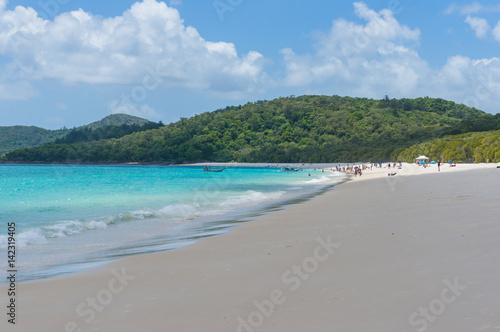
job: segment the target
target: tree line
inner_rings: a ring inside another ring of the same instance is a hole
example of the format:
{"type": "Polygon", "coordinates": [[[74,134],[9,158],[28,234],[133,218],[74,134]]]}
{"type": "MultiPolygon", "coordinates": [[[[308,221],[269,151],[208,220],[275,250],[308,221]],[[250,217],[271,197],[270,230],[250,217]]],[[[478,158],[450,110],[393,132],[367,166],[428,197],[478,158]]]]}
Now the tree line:
{"type": "Polygon", "coordinates": [[[437,98],[395,99],[384,98],[380,100],[350,97],[305,95],[297,97],[293,96],[229,107],[211,112],[205,112],[155,129],[136,132],[122,137],[87,141],[62,142],[28,149],[16,150],[6,155],[7,160],[19,162],[82,162],[105,163],[138,162],[179,163],[204,161],[225,162],[331,162],[382,161],[397,160],[403,151],[416,144],[453,134],[500,129],[500,114],[494,115],[463,105],[437,98]]]}
{"type": "Polygon", "coordinates": [[[118,138],[137,132],[160,128],[165,125],[161,121],[157,123],[153,122],[148,122],[142,125],[136,124],[129,125],[127,124],[99,127],[94,129],[87,127],[74,128],[64,137],[56,139],[53,143],[56,144],[69,144],[96,141],[104,139],[118,138]]]}
{"type": "Polygon", "coordinates": [[[450,160],[460,163],[465,162],[469,163],[474,162],[478,163],[493,162],[500,162],[500,130],[497,131],[477,132],[444,137],[413,146],[405,150],[398,156],[398,160],[409,162],[414,162],[416,156],[425,155],[432,160],[447,162],[450,160]]]}

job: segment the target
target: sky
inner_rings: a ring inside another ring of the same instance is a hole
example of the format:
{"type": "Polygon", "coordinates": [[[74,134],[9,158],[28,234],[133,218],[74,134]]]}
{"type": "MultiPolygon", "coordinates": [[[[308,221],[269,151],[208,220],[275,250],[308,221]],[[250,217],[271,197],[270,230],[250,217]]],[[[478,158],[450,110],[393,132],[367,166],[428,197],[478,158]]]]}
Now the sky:
{"type": "Polygon", "coordinates": [[[293,95],[316,94],[374,98],[398,98],[437,97],[465,104],[493,114],[500,113],[500,1],[367,0],[363,1],[301,0],[170,0],[116,1],[76,0],[0,0],[0,126],[33,125],[49,129],[80,126],[115,113],[124,113],[166,123],[232,105],[293,95]]]}

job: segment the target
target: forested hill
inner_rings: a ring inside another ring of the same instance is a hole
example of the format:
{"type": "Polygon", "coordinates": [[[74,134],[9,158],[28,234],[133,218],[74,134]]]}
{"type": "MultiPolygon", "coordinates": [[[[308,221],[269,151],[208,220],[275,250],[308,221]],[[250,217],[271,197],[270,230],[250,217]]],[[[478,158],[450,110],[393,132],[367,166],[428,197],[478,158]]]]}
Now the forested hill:
{"type": "Polygon", "coordinates": [[[398,156],[398,160],[410,162],[414,162],[416,156],[425,155],[432,160],[436,161],[440,160],[444,162],[451,160],[455,162],[475,162],[479,163],[492,162],[500,162],[500,131],[475,132],[458,135],[448,136],[413,146],[404,151],[398,156]]]}
{"type": "Polygon", "coordinates": [[[8,152],[21,148],[28,148],[58,141],[64,143],[72,143],[77,141],[94,140],[97,138],[104,138],[119,137],[144,129],[158,128],[160,126],[154,126],[153,122],[137,117],[124,114],[113,114],[93,123],[72,129],[68,129],[50,130],[33,126],[0,126],[0,156],[8,152]]]}
{"type": "Polygon", "coordinates": [[[68,129],[50,130],[34,126],[2,126],[0,129],[0,156],[10,151],[25,147],[31,147],[45,144],[53,141],[66,135],[69,131],[68,129]]]}
{"type": "Polygon", "coordinates": [[[99,162],[106,163],[129,162],[156,162],[177,163],[203,161],[290,162],[340,162],[389,160],[396,158],[401,151],[413,145],[451,134],[500,129],[500,114],[493,115],[442,99],[426,98],[396,100],[387,98],[380,100],[333,96],[311,96],[279,98],[271,101],[260,101],[204,113],[172,123],[158,129],[135,133],[121,138],[82,143],[47,145],[30,149],[21,149],[8,154],[7,159],[20,162],[99,162]]]}
{"type": "Polygon", "coordinates": [[[133,125],[142,126],[146,124],[151,123],[150,121],[139,117],[133,116],[126,114],[112,114],[100,120],[78,128],[79,129],[85,129],[94,130],[100,128],[112,126],[133,125]]]}

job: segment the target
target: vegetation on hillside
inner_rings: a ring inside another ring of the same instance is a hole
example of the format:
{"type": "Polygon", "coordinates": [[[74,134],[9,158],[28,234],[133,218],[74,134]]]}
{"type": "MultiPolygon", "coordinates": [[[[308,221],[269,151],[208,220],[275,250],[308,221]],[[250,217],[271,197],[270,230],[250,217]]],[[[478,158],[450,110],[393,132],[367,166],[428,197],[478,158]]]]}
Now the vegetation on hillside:
{"type": "Polygon", "coordinates": [[[141,118],[124,114],[114,114],[106,117],[99,121],[83,126],[70,129],[49,130],[33,126],[12,126],[0,127],[0,156],[6,153],[17,149],[33,147],[55,142],[62,143],[70,143],[92,141],[92,140],[121,137],[137,131],[141,131],[158,128],[164,124],[157,124],[141,118]]]}
{"type": "Polygon", "coordinates": [[[126,114],[112,114],[100,120],[77,128],[78,129],[85,129],[94,130],[100,128],[106,127],[127,125],[132,126],[136,125],[141,126],[151,123],[150,121],[142,118],[126,114]]]}
{"type": "Polygon", "coordinates": [[[476,132],[452,136],[448,136],[413,146],[405,150],[398,156],[398,160],[409,162],[414,162],[417,156],[424,155],[436,161],[440,160],[446,162],[450,160],[457,162],[474,162],[478,163],[491,162],[500,162],[500,130],[495,131],[483,132],[476,132]]]}
{"type": "Polygon", "coordinates": [[[500,115],[491,115],[467,106],[440,99],[431,98],[374,100],[370,99],[333,96],[302,96],[281,98],[270,101],[259,101],[200,114],[189,119],[185,118],[158,129],[139,132],[116,139],[101,140],[86,143],[56,144],[14,151],[7,155],[8,159],[21,162],[99,162],[106,163],[129,162],[156,162],[177,163],[203,161],[278,162],[339,162],[395,160],[402,151],[413,145],[451,134],[467,133],[472,128],[477,131],[500,129],[500,115]]]}
{"type": "Polygon", "coordinates": [[[8,152],[21,148],[26,148],[46,144],[62,137],[70,131],[67,129],[53,130],[49,130],[33,126],[6,126],[4,127],[0,127],[0,156],[8,152]]]}
{"type": "Polygon", "coordinates": [[[137,132],[160,128],[160,127],[164,126],[162,122],[157,123],[148,121],[142,125],[136,124],[126,124],[101,127],[97,127],[94,129],[90,129],[93,127],[85,126],[71,130],[68,134],[61,138],[55,140],[53,144],[69,144],[81,142],[90,142],[105,139],[118,138],[137,132]]]}

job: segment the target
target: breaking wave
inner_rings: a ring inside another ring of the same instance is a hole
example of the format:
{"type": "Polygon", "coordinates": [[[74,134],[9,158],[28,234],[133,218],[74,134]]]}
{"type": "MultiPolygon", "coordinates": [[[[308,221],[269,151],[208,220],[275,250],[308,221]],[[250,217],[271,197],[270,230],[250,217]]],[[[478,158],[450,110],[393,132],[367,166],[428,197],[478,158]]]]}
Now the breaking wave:
{"type": "MultiPolygon", "coordinates": [[[[146,208],[138,210],[125,212],[110,216],[99,217],[86,220],[68,220],[58,221],[48,225],[28,229],[20,232],[16,237],[16,245],[21,248],[33,245],[39,245],[47,243],[49,239],[56,238],[67,237],[87,231],[106,229],[112,225],[123,223],[136,222],[140,222],[149,219],[160,218],[168,220],[186,221],[201,217],[221,215],[229,212],[239,207],[254,205],[260,202],[279,198],[286,192],[282,191],[266,193],[249,190],[245,192],[218,202],[214,201],[210,201],[204,197],[193,198],[193,202],[182,204],[175,204],[167,205],[157,210],[146,208]]],[[[0,235],[0,248],[6,248],[8,243],[8,235],[0,235]]]]}

